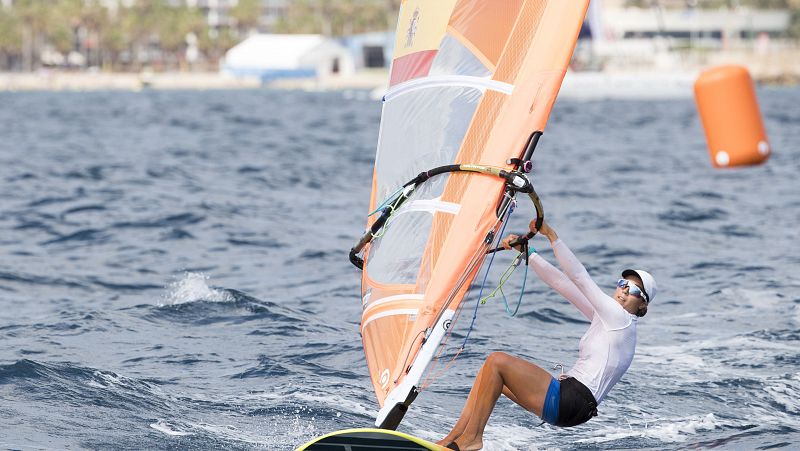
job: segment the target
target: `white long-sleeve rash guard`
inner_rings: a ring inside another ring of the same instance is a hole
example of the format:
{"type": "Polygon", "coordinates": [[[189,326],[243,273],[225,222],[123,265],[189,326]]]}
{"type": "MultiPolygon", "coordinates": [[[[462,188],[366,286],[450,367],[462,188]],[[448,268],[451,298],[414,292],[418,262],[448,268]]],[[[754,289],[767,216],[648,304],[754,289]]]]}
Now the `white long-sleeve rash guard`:
{"type": "Polygon", "coordinates": [[[530,265],[541,279],[575,306],[592,324],[579,342],[580,355],[576,363],[566,374],[583,383],[593,394],[598,404],[628,369],[635,353],[637,317],[624,310],[620,304],[604,293],[590,277],[586,269],[566,245],[559,238],[552,245],[556,257],[564,273],[535,253],[529,259],[530,265]]]}

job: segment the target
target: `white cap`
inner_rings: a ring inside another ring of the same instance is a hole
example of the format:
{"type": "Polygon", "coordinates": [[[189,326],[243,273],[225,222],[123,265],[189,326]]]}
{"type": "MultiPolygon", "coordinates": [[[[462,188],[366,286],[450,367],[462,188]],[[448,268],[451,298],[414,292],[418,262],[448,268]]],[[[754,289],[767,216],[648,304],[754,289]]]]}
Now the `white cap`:
{"type": "Polygon", "coordinates": [[[656,281],[652,275],[646,271],[638,269],[635,270],[631,269],[627,269],[622,272],[622,278],[626,277],[630,275],[635,275],[639,277],[642,281],[645,294],[647,298],[646,300],[648,304],[655,298],[657,287],[656,281]]]}

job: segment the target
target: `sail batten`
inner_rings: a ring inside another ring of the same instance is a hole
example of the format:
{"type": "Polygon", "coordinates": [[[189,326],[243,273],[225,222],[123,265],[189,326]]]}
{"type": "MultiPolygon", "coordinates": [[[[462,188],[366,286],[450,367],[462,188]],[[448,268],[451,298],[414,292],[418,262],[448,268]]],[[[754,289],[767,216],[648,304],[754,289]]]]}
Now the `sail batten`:
{"type": "MultiPolygon", "coordinates": [[[[507,160],[520,157],[532,131],[543,131],[564,76],[589,0],[506,0],[499,2],[480,0],[406,0],[402,1],[389,89],[385,95],[369,211],[377,209],[377,202],[397,196],[398,189],[422,172],[450,164],[485,165],[512,170],[507,160]]],[[[409,200],[389,216],[387,223],[364,250],[362,340],[380,410],[378,424],[388,421],[396,404],[410,402],[426,369],[483,260],[489,232],[497,233],[504,217],[497,212],[506,191],[506,180],[482,173],[453,172],[434,176],[414,189],[409,200]]]]}
{"type": "Polygon", "coordinates": [[[384,94],[384,101],[388,102],[403,94],[419,89],[442,87],[469,87],[484,90],[490,90],[499,92],[508,95],[512,94],[514,89],[513,85],[506,83],[481,77],[458,75],[450,75],[446,76],[431,76],[420,79],[411,80],[395,86],[384,94]]]}

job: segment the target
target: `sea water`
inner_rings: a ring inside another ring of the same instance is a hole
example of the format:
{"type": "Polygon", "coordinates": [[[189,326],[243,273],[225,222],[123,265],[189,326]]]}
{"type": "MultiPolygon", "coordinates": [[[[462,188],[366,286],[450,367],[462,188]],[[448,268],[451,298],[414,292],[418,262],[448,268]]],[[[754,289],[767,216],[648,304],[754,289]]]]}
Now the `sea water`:
{"type": "MultiPolygon", "coordinates": [[[[364,92],[308,93],[256,90],[191,92],[2,93],[0,101],[0,449],[291,449],[316,436],[339,429],[372,426],[377,407],[359,338],[360,275],[346,257],[365,226],[381,106],[364,92]]],[[[794,448],[800,440],[800,217],[800,88],[760,89],[760,100],[774,154],[763,166],[724,170],[712,169],[692,100],[558,100],[536,154],[532,178],[544,204],[548,220],[587,267],[596,282],[610,293],[621,270],[633,266],[653,272],[660,292],[640,324],[637,354],[631,368],[599,408],[600,415],[577,429],[556,429],[501,398],[485,432],[485,449],[753,449],[794,448]]],[[[500,297],[480,306],[465,352],[417,398],[400,429],[431,440],[441,438],[456,420],[481,362],[492,351],[510,352],[546,368],[575,362],[579,339],[588,326],[577,311],[530,274],[518,316],[508,317],[500,297]]],[[[450,342],[460,345],[475,310],[476,294],[469,296],[450,342]]],[[[522,198],[507,231],[524,232],[533,210],[522,198]]],[[[492,289],[513,257],[508,253],[497,256],[486,284],[492,289]]],[[[504,287],[513,309],[525,273],[522,266],[504,287]]],[[[553,262],[549,246],[539,237],[532,244],[553,262]]],[[[451,346],[439,364],[442,368],[454,354],[451,346]]]]}

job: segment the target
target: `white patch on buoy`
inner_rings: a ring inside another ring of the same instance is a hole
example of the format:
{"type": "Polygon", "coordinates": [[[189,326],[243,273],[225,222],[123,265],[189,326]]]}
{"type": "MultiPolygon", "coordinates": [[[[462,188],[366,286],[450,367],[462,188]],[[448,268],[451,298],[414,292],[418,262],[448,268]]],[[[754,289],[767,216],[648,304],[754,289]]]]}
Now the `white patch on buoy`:
{"type": "Polygon", "coordinates": [[[765,141],[760,141],[758,144],[758,151],[763,155],[768,155],[770,152],[770,145],[765,141]]]}
{"type": "Polygon", "coordinates": [[[730,162],[730,157],[728,153],[724,151],[718,151],[715,157],[716,163],[720,166],[727,166],[730,162]]]}

